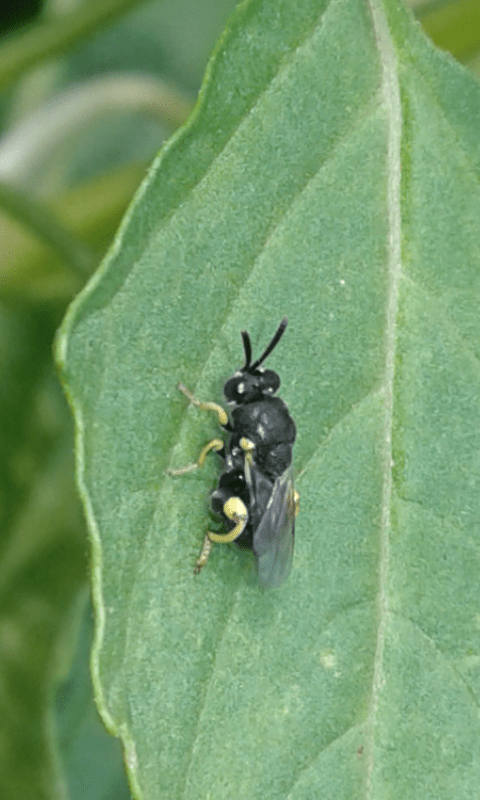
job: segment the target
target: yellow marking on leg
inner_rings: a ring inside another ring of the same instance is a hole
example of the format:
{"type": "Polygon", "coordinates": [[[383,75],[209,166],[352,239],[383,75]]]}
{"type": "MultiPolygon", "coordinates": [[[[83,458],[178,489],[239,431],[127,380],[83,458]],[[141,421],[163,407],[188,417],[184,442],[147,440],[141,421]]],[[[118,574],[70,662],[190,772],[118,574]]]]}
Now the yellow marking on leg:
{"type": "Polygon", "coordinates": [[[216,438],[204,447],[200,454],[197,462],[198,466],[202,466],[204,464],[206,457],[209,452],[213,450],[216,452],[220,451],[223,448],[224,444],[223,440],[216,438]]]}
{"type": "Polygon", "coordinates": [[[251,466],[253,462],[252,454],[255,449],[255,445],[252,441],[245,437],[242,437],[239,443],[241,448],[245,453],[245,459],[247,463],[251,466]]]}
{"type": "Polygon", "coordinates": [[[177,476],[190,472],[202,466],[209,452],[213,450],[217,452],[223,448],[224,444],[223,440],[217,438],[213,440],[203,448],[197,461],[182,468],[176,469],[171,469],[167,470],[167,474],[177,476]]]}
{"type": "Polygon", "coordinates": [[[205,565],[213,548],[213,543],[228,543],[232,542],[239,537],[245,528],[248,521],[248,513],[245,505],[239,497],[232,496],[224,503],[223,510],[227,517],[236,523],[235,527],[229,533],[221,535],[209,531],[205,537],[201,551],[194,568],[194,574],[198,574],[205,565]]]}
{"type": "Polygon", "coordinates": [[[219,423],[223,426],[228,423],[228,414],[221,406],[213,402],[203,402],[194,397],[188,389],[181,383],[177,387],[190,401],[193,404],[202,410],[215,412],[218,416],[219,423]]]}
{"type": "Polygon", "coordinates": [[[239,497],[232,496],[224,503],[223,510],[227,517],[236,523],[235,527],[227,534],[216,534],[212,532],[208,532],[208,536],[212,542],[224,543],[228,543],[232,542],[239,537],[246,527],[248,520],[248,513],[245,505],[239,497]]]}

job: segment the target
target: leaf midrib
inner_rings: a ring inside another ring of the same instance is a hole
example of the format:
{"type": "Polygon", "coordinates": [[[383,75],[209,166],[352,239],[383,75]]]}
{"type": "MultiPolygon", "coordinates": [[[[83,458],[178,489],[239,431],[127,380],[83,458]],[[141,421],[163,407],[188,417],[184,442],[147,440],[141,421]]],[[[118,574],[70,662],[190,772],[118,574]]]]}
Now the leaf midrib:
{"type": "Polygon", "coordinates": [[[399,283],[401,275],[401,141],[402,120],[400,90],[396,55],[382,0],[368,0],[368,7],[371,13],[373,32],[378,50],[381,73],[381,87],[387,118],[387,227],[389,240],[388,245],[388,288],[385,330],[385,363],[383,389],[384,401],[383,450],[382,454],[383,474],[381,509],[379,565],[379,576],[377,598],[377,635],[369,716],[369,727],[367,738],[366,798],[370,800],[373,796],[374,741],[380,692],[384,681],[383,661],[387,622],[389,614],[387,587],[389,564],[390,507],[392,494],[392,460],[393,394],[399,283]]]}

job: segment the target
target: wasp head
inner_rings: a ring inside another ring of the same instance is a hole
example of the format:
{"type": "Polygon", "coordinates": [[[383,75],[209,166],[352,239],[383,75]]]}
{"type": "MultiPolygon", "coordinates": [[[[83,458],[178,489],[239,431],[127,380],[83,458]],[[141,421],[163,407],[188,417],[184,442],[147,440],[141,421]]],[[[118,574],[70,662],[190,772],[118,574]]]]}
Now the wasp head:
{"type": "Polygon", "coordinates": [[[245,365],[234,373],[224,386],[224,393],[228,402],[234,402],[238,404],[244,404],[259,400],[266,396],[273,395],[278,389],[280,385],[280,379],[277,373],[260,366],[277,344],[284,332],[287,325],[287,319],[283,318],[274,336],[261,357],[252,364],[251,359],[252,355],[250,337],[246,331],[241,332],[245,354],[245,365]]]}

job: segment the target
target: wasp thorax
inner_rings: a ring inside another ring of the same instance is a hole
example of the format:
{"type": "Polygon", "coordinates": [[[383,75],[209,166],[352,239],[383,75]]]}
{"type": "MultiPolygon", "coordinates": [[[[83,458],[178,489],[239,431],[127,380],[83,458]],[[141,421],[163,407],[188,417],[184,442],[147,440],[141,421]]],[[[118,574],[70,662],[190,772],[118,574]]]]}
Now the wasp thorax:
{"type": "Polygon", "coordinates": [[[265,396],[273,395],[278,389],[280,385],[280,380],[277,374],[271,370],[264,370],[260,369],[253,372],[240,371],[227,381],[224,387],[224,393],[227,401],[243,404],[259,400],[265,396]]]}

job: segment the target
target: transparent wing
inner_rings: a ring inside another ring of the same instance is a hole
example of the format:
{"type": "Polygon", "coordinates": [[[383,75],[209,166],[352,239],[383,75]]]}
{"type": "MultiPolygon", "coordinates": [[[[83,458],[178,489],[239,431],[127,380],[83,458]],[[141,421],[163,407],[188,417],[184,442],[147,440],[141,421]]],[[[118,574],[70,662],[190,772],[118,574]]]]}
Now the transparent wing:
{"type": "Polygon", "coordinates": [[[283,474],[276,479],[263,515],[253,534],[253,550],[257,558],[259,581],[263,586],[278,587],[284,582],[290,573],[293,556],[295,519],[295,505],[293,481],[293,470],[291,465],[283,474]]]}

